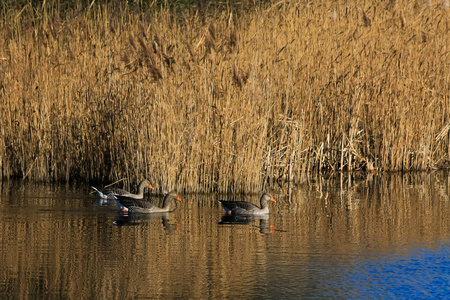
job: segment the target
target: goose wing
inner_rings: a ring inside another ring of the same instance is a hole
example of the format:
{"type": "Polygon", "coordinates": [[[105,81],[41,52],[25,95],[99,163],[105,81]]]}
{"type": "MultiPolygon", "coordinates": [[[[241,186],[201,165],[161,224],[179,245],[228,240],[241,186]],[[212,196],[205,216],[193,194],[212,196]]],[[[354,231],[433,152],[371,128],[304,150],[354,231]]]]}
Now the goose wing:
{"type": "Polygon", "coordinates": [[[150,209],[155,207],[157,206],[153,203],[149,201],[136,199],[132,198],[126,197],[117,196],[117,201],[121,203],[123,206],[128,208],[133,207],[137,207],[146,209],[150,209]]]}
{"type": "Polygon", "coordinates": [[[243,201],[219,201],[227,212],[230,211],[236,211],[236,210],[240,211],[244,210],[245,211],[251,211],[255,210],[260,209],[259,207],[252,203],[243,201]]]}
{"type": "Polygon", "coordinates": [[[117,196],[125,196],[125,197],[131,194],[131,193],[123,189],[118,188],[114,187],[110,188],[106,188],[104,193],[109,194],[107,193],[111,193],[117,196]]]}

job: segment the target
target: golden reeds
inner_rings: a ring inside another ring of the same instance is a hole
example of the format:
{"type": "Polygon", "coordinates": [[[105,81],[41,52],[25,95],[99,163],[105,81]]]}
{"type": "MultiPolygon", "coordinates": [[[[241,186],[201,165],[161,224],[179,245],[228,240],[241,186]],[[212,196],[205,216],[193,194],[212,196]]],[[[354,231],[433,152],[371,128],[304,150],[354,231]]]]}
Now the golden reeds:
{"type": "Polygon", "coordinates": [[[19,10],[2,11],[0,26],[0,134],[0,165],[3,177],[21,176],[34,180],[114,180],[125,177],[135,181],[145,177],[159,186],[194,192],[223,191],[255,192],[274,180],[295,180],[307,172],[367,170],[371,171],[420,170],[449,166],[450,83],[449,11],[444,4],[406,1],[372,4],[355,2],[349,6],[329,1],[320,3],[282,2],[233,13],[214,9],[208,13],[192,10],[179,15],[166,8],[147,10],[129,6],[93,6],[64,11],[28,5],[19,10]]]}

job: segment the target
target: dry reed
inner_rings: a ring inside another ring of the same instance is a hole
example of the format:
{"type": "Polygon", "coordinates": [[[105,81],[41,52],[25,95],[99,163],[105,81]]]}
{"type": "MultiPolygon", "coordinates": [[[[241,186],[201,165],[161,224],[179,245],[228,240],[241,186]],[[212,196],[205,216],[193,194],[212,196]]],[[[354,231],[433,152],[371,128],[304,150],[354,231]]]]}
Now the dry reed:
{"type": "Polygon", "coordinates": [[[449,166],[450,142],[450,58],[449,9],[441,3],[400,1],[372,4],[358,0],[346,5],[330,1],[314,3],[280,1],[272,5],[254,7],[246,12],[232,9],[186,10],[181,16],[166,8],[143,9],[134,5],[94,5],[62,11],[45,2],[42,8],[30,4],[18,10],[10,9],[1,11],[0,32],[0,166],[3,178],[20,176],[39,181],[83,179],[112,181],[126,177],[135,182],[144,177],[149,178],[156,186],[193,192],[257,192],[274,180],[297,180],[309,172],[366,170],[372,171],[425,170],[449,166]]]}

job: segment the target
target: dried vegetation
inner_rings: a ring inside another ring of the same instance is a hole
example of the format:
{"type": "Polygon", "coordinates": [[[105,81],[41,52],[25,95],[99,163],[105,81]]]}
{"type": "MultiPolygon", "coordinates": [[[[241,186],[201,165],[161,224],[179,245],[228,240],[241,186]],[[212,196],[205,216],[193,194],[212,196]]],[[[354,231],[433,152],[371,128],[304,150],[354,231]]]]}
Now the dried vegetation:
{"type": "Polygon", "coordinates": [[[2,9],[0,24],[0,168],[2,178],[19,176],[39,181],[83,179],[112,181],[126,177],[133,183],[144,177],[149,178],[155,185],[193,192],[225,191],[257,192],[273,180],[297,180],[310,172],[363,170],[372,171],[425,170],[449,166],[450,92],[450,10],[446,1],[391,1],[372,4],[366,1],[336,2],[282,1],[244,11],[228,8],[206,10],[199,8],[176,13],[167,8],[143,8],[136,4],[96,5],[63,10],[52,7],[45,0],[43,6],[2,9]]]}

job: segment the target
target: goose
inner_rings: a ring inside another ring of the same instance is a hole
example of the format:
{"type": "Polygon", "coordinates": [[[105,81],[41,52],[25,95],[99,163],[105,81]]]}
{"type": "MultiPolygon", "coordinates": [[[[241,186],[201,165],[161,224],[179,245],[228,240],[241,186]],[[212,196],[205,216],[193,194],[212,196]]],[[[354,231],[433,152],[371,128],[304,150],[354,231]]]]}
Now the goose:
{"type": "Polygon", "coordinates": [[[143,199],[144,194],[144,190],[145,188],[149,188],[153,190],[154,188],[147,179],[143,179],[140,183],[138,187],[138,193],[134,194],[122,189],[113,187],[111,188],[97,188],[92,186],[92,187],[98,194],[100,198],[107,200],[113,200],[116,198],[113,196],[118,196],[131,198],[136,199],[143,199]]]}
{"type": "Polygon", "coordinates": [[[260,201],[261,207],[249,202],[241,201],[229,201],[219,200],[219,201],[225,210],[227,215],[259,215],[268,214],[269,212],[268,201],[275,202],[277,201],[270,195],[265,193],[261,196],[260,201]]]}
{"type": "Polygon", "coordinates": [[[181,201],[181,199],[175,191],[171,191],[165,195],[163,202],[163,207],[161,208],[152,203],[148,201],[136,199],[120,196],[115,196],[115,199],[121,211],[125,212],[136,213],[154,213],[169,212],[170,206],[170,201],[175,200],[181,201]]]}

